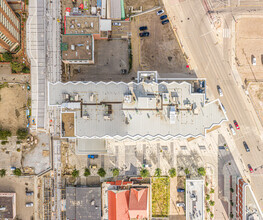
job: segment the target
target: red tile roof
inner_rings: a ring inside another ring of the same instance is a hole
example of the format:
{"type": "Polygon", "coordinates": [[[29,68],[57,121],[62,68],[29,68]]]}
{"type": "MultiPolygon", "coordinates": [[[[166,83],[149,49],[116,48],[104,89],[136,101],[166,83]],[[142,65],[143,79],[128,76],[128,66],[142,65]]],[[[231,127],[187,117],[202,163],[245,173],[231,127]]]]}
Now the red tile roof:
{"type": "Polygon", "coordinates": [[[130,218],[134,218],[139,219],[148,218],[147,200],[148,196],[148,188],[138,189],[132,188],[130,191],[129,208],[129,212],[130,218]]]}
{"type": "Polygon", "coordinates": [[[148,218],[147,200],[148,198],[148,188],[139,188],[137,189],[133,188],[129,191],[130,190],[117,191],[113,191],[109,190],[108,193],[108,219],[111,220],[129,220],[130,218],[134,218],[139,219],[148,218]]]}
{"type": "Polygon", "coordinates": [[[129,220],[128,206],[129,200],[129,190],[119,191],[110,191],[112,190],[108,191],[108,219],[111,220],[129,220]]]}

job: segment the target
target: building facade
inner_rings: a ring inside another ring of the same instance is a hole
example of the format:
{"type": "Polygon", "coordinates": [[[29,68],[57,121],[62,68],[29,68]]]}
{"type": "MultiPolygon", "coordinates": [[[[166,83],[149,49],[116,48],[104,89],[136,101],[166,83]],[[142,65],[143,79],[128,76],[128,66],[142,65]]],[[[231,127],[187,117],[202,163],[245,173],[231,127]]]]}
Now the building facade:
{"type": "Polygon", "coordinates": [[[0,47],[1,51],[9,51],[11,52],[15,50],[20,43],[20,21],[14,12],[9,5],[6,0],[0,0],[0,47]]]}

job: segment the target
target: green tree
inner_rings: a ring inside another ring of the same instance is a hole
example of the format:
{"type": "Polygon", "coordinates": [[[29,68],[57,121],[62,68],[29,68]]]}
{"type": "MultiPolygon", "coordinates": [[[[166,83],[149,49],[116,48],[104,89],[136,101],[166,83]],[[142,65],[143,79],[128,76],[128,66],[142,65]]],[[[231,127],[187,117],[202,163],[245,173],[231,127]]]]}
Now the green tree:
{"type": "Polygon", "coordinates": [[[118,168],[114,168],[112,171],[114,177],[120,176],[119,175],[119,169],[118,168]]]}
{"type": "Polygon", "coordinates": [[[0,129],[0,140],[7,140],[8,137],[11,137],[12,134],[11,131],[7,130],[4,130],[0,129]]]}
{"type": "Polygon", "coordinates": [[[0,172],[0,177],[4,177],[6,174],[6,169],[1,169],[0,172]]]}
{"type": "Polygon", "coordinates": [[[74,169],[72,173],[72,177],[76,178],[79,177],[79,170],[75,169],[74,169]]]}
{"type": "Polygon", "coordinates": [[[209,213],[210,212],[210,208],[208,208],[205,210],[209,213]]]}
{"type": "Polygon", "coordinates": [[[154,176],[155,175],[156,177],[160,177],[162,172],[160,168],[156,168],[154,176]]]}
{"type": "Polygon", "coordinates": [[[231,187],[230,190],[233,194],[234,190],[233,187],[232,189],[231,187]]]}
{"type": "Polygon", "coordinates": [[[215,192],[213,188],[211,188],[210,193],[213,194],[215,192]]]}
{"type": "Polygon", "coordinates": [[[210,195],[208,194],[207,193],[206,198],[207,201],[210,200],[210,195]]]}
{"type": "Polygon", "coordinates": [[[26,65],[24,68],[23,66],[22,72],[25,73],[30,73],[30,67],[29,69],[26,65]]]}
{"type": "Polygon", "coordinates": [[[232,207],[234,204],[232,200],[230,200],[230,203],[232,207]]]}
{"type": "Polygon", "coordinates": [[[87,177],[91,174],[89,169],[87,168],[85,168],[84,175],[86,177],[87,177]]]}
{"type": "Polygon", "coordinates": [[[186,175],[189,175],[190,173],[189,169],[187,167],[184,171],[186,175]]]}
{"type": "Polygon", "coordinates": [[[206,175],[206,171],[205,168],[201,167],[199,168],[198,169],[198,173],[199,175],[204,176],[206,175]]]}
{"type": "Polygon", "coordinates": [[[210,199],[209,204],[210,206],[214,206],[215,204],[215,202],[211,200],[210,199]]]}
{"type": "Polygon", "coordinates": [[[150,174],[148,170],[146,169],[141,169],[140,173],[141,177],[145,178],[149,176],[150,174]]]}
{"type": "Polygon", "coordinates": [[[11,62],[13,59],[13,57],[11,53],[7,52],[6,51],[3,55],[3,57],[4,61],[11,62]]]}
{"type": "Polygon", "coordinates": [[[171,168],[169,171],[169,174],[171,178],[176,177],[176,169],[175,168],[171,168]]]}
{"type": "Polygon", "coordinates": [[[21,140],[26,139],[28,135],[28,129],[26,129],[22,128],[21,130],[21,128],[17,130],[16,135],[17,133],[17,138],[21,140]]]}
{"type": "Polygon", "coordinates": [[[17,168],[13,171],[13,174],[17,176],[21,176],[22,174],[22,173],[21,169],[17,168]]]}
{"type": "Polygon", "coordinates": [[[25,66],[20,63],[16,62],[12,62],[11,64],[12,72],[15,73],[21,73],[24,67],[25,66]]]}
{"type": "Polygon", "coordinates": [[[210,217],[213,218],[214,216],[214,214],[212,213],[210,213],[210,217]]]}
{"type": "Polygon", "coordinates": [[[231,211],[230,215],[231,220],[234,216],[232,212],[231,211]]]}
{"type": "Polygon", "coordinates": [[[102,168],[100,168],[97,173],[100,177],[105,177],[106,175],[106,171],[102,168]]]}
{"type": "Polygon", "coordinates": [[[205,185],[208,186],[208,182],[206,182],[205,185]]]}

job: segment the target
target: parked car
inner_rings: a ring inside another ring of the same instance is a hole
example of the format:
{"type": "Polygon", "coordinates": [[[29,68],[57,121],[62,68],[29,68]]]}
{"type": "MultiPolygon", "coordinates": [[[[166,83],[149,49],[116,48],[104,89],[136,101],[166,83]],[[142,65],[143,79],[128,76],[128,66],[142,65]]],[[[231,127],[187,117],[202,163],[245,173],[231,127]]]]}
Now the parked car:
{"type": "Polygon", "coordinates": [[[93,159],[98,158],[98,155],[88,155],[88,158],[93,159]]]}
{"type": "Polygon", "coordinates": [[[246,152],[250,152],[250,149],[245,141],[243,141],[243,144],[245,148],[246,152]]]}
{"type": "Polygon", "coordinates": [[[256,59],[252,54],[252,65],[256,65],[256,59]]]}
{"type": "Polygon", "coordinates": [[[226,110],[223,104],[221,102],[222,107],[222,111],[226,114],[226,110]]]}
{"type": "Polygon", "coordinates": [[[162,25],[169,23],[169,22],[168,18],[167,20],[162,21],[162,25]]]}
{"type": "Polygon", "coordinates": [[[26,196],[31,196],[35,193],[32,191],[28,191],[27,193],[26,191],[26,196]]]}
{"type": "Polygon", "coordinates": [[[121,23],[119,22],[115,22],[111,25],[116,26],[121,26],[121,23]]]}
{"type": "Polygon", "coordinates": [[[251,165],[249,163],[248,166],[250,173],[253,173],[254,171],[251,165]]]}
{"type": "Polygon", "coordinates": [[[33,207],[33,202],[29,202],[28,204],[27,202],[25,206],[28,207],[33,207]]]}
{"type": "Polygon", "coordinates": [[[167,18],[167,15],[164,15],[159,18],[162,20],[163,20],[167,18]]]}
{"type": "Polygon", "coordinates": [[[142,26],[138,28],[140,29],[138,30],[143,31],[148,29],[147,26],[142,26]]]}
{"type": "Polygon", "coordinates": [[[229,127],[233,135],[236,135],[236,133],[232,125],[230,124],[229,123],[229,127]]]}
{"type": "Polygon", "coordinates": [[[185,189],[181,188],[179,188],[178,187],[177,192],[185,192],[185,189]]]}
{"type": "Polygon", "coordinates": [[[138,35],[141,37],[148,37],[150,35],[149,32],[143,32],[138,35]]]}
{"type": "Polygon", "coordinates": [[[217,86],[217,89],[220,96],[222,97],[223,95],[223,93],[221,88],[218,84],[217,86]]]}
{"type": "Polygon", "coordinates": [[[240,128],[236,120],[233,121],[235,126],[238,131],[240,128]]]}
{"type": "Polygon", "coordinates": [[[156,13],[158,16],[164,13],[164,10],[158,10],[160,11],[156,11],[158,12],[156,13]]]}
{"type": "Polygon", "coordinates": [[[185,207],[185,203],[180,202],[175,205],[178,207],[185,207]]]}
{"type": "Polygon", "coordinates": [[[89,165],[89,168],[92,169],[96,169],[97,167],[97,165],[89,165]]]}

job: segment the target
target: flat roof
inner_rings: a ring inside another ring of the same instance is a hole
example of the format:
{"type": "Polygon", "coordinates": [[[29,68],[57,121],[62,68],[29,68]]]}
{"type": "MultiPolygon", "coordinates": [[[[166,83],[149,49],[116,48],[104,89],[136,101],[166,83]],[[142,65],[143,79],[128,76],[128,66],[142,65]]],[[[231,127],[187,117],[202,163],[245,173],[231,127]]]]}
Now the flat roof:
{"type": "Polygon", "coordinates": [[[88,220],[101,219],[101,187],[66,187],[66,218],[70,220],[79,220],[86,219],[88,220]]]}
{"type": "Polygon", "coordinates": [[[1,211],[0,212],[0,218],[3,219],[11,219],[15,218],[16,214],[16,193],[0,193],[0,207],[5,207],[5,210],[1,211]]]}
{"type": "Polygon", "coordinates": [[[92,61],[94,58],[94,40],[92,35],[62,35],[62,43],[67,47],[63,47],[67,49],[62,50],[62,60],[88,60],[92,61]]]}
{"type": "Polygon", "coordinates": [[[200,219],[201,220],[205,219],[204,214],[204,180],[195,180],[187,179],[186,182],[186,220],[196,219],[200,219]]]}
{"type": "Polygon", "coordinates": [[[65,21],[65,27],[64,34],[78,35],[79,34],[99,34],[99,17],[97,16],[89,16],[82,15],[78,16],[65,16],[66,20],[65,21]]]}
{"type": "Polygon", "coordinates": [[[166,139],[176,137],[193,137],[205,135],[207,129],[211,129],[213,126],[218,125],[227,120],[227,117],[221,109],[221,104],[219,99],[205,104],[205,93],[193,93],[191,84],[187,82],[182,82],[178,83],[174,81],[169,83],[164,82],[158,83],[130,83],[100,82],[96,83],[92,82],[85,82],[49,83],[49,105],[60,107],[63,103],[76,102],[81,102],[81,109],[63,109],[63,111],[75,111],[75,136],[79,138],[130,138],[137,139],[142,137],[147,138],[162,138],[166,139]]]}

